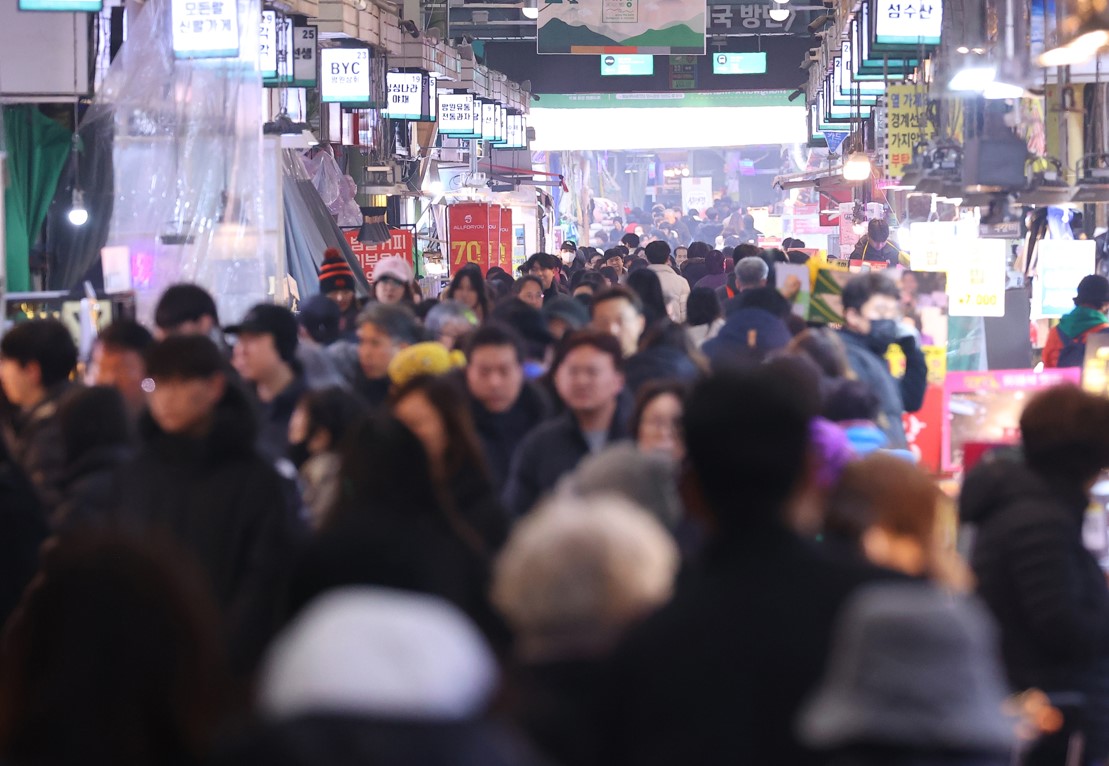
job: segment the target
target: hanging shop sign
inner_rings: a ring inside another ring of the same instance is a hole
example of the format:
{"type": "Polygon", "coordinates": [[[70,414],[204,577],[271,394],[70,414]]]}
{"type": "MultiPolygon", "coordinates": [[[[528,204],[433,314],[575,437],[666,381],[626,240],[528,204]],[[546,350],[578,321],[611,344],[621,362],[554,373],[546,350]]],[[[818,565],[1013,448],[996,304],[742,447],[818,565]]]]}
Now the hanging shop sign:
{"type": "Polygon", "coordinates": [[[883,81],[858,81],[853,79],[855,74],[852,41],[842,41],[837,73],[838,74],[839,96],[852,97],[856,96],[871,97],[885,95],[887,83],[883,81]]]}
{"type": "Polygon", "coordinates": [[[872,41],[872,14],[870,2],[863,2],[853,21],[852,37],[855,47],[853,51],[853,67],[855,71],[855,79],[888,80],[904,80],[919,64],[916,50],[900,51],[892,53],[875,50],[872,41]]]}
{"type": "Polygon", "coordinates": [[[911,270],[915,272],[946,272],[948,259],[951,254],[960,252],[956,237],[956,222],[934,222],[916,222],[911,224],[910,231],[912,244],[910,254],[911,270]]]}
{"type": "Polygon", "coordinates": [[[499,214],[494,222],[491,217],[494,206],[482,203],[461,203],[448,206],[448,233],[450,256],[450,268],[452,272],[469,263],[475,263],[482,267],[483,272],[488,270],[488,264],[494,252],[494,243],[498,251],[494,260],[499,262],[500,223],[499,214]]]}
{"type": "Polygon", "coordinates": [[[239,31],[237,3],[233,0],[173,0],[171,7],[172,27],[172,42],[175,59],[237,58],[239,54],[239,31]]]}
{"type": "Polygon", "coordinates": [[[682,207],[683,211],[696,210],[702,212],[712,206],[713,196],[712,177],[682,177],[681,182],[681,189],[682,207]]]}
{"type": "Polygon", "coordinates": [[[496,140],[497,120],[497,103],[490,101],[483,101],[482,106],[482,113],[481,136],[483,140],[491,141],[496,140]]]}
{"type": "Polygon", "coordinates": [[[1043,239],[1037,243],[1037,279],[1033,280],[1032,319],[1060,318],[1074,309],[1074,297],[1077,285],[1086,276],[1095,273],[1096,243],[1092,240],[1065,240],[1043,239]]]}
{"type": "Polygon", "coordinates": [[[318,31],[315,26],[306,25],[293,27],[293,86],[301,88],[318,88],[318,47],[317,43],[318,31]]]}
{"type": "Polygon", "coordinates": [[[949,258],[947,266],[947,290],[950,316],[1003,317],[1005,312],[1006,259],[1008,244],[1001,240],[979,240],[962,240],[958,258],[949,258]]]}
{"type": "Polygon", "coordinates": [[[713,55],[713,75],[739,75],[764,74],[767,70],[767,52],[747,52],[745,53],[718,53],[713,55]]]}
{"type": "Polygon", "coordinates": [[[904,174],[904,166],[912,162],[915,145],[931,140],[934,134],[934,128],[927,118],[928,98],[927,85],[907,84],[889,85],[887,92],[887,111],[886,130],[888,161],[886,176],[891,179],[900,179],[904,174]]]}
{"type": "Polygon", "coordinates": [[[427,111],[427,91],[425,79],[426,75],[420,72],[388,72],[386,76],[387,100],[387,107],[384,113],[389,118],[399,120],[421,120],[427,111]]]}
{"type": "Polygon", "coordinates": [[[507,118],[507,141],[503,148],[510,149],[521,149],[526,148],[526,127],[524,123],[524,116],[521,114],[509,114],[507,118]]]}
{"type": "Polygon", "coordinates": [[[17,8],[21,11],[47,11],[70,12],[91,12],[98,13],[102,11],[103,4],[101,0],[19,0],[17,8]]]}
{"type": "Polygon", "coordinates": [[[358,235],[361,228],[343,229],[344,237],[358,261],[368,281],[372,281],[374,268],[378,262],[387,257],[401,257],[410,265],[414,267],[414,235],[412,231],[407,229],[390,229],[390,239],[384,243],[365,244],[358,241],[358,235]]]}
{"type": "Polygon", "coordinates": [[[939,0],[873,0],[874,46],[905,46],[938,45],[941,40],[943,3],[939,0]]]}
{"type": "Polygon", "coordinates": [[[287,87],[293,84],[294,77],[293,58],[293,49],[295,44],[293,20],[280,13],[275,16],[273,38],[276,63],[275,76],[263,79],[263,84],[270,87],[287,87]]]}
{"type": "Polygon", "coordinates": [[[514,248],[513,235],[513,217],[512,210],[507,207],[500,208],[498,253],[497,262],[490,264],[490,268],[498,266],[508,273],[513,273],[513,252],[514,248]]]}
{"type": "Polygon", "coordinates": [[[259,67],[264,80],[276,78],[277,74],[278,52],[277,27],[277,15],[275,11],[269,10],[263,10],[261,16],[261,22],[259,30],[259,67]]]}
{"type": "Polygon", "coordinates": [[[654,56],[649,54],[608,54],[600,57],[601,76],[646,76],[654,74],[654,56]]]}
{"type": "Polygon", "coordinates": [[[473,118],[472,137],[478,139],[483,139],[484,109],[485,99],[474,97],[473,104],[473,118]]]}
{"type": "Polygon", "coordinates": [[[599,0],[589,3],[558,0],[542,0],[537,25],[537,51],[541,54],[575,54],[604,55],[617,53],[670,55],[675,54],[700,55],[705,53],[706,6],[703,0],[670,0],[663,4],[644,0],[599,0]]]}
{"type": "Polygon", "coordinates": [[[321,100],[326,103],[339,103],[362,106],[371,104],[371,85],[370,52],[368,48],[324,48],[319,51],[321,66],[320,82],[321,100]]]}
{"type": "Polygon", "coordinates": [[[438,113],[439,131],[443,136],[466,137],[473,137],[473,125],[474,97],[469,93],[457,94],[440,94],[438,100],[438,113]]]}

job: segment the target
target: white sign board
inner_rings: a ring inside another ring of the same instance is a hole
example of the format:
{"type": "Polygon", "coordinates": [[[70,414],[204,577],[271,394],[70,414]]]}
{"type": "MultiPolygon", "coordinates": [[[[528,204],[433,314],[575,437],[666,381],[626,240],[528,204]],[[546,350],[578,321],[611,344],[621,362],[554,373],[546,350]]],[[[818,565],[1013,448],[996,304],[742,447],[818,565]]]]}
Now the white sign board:
{"type": "Polygon", "coordinates": [[[109,294],[125,292],[132,289],[132,276],[130,250],[128,246],[112,246],[101,248],[101,258],[105,292],[109,294]]]}
{"type": "Polygon", "coordinates": [[[1003,240],[964,240],[958,257],[949,259],[947,271],[947,290],[950,316],[1003,317],[1005,308],[1006,259],[1009,244],[1003,240]]]}
{"type": "Polygon", "coordinates": [[[493,102],[486,102],[482,104],[482,118],[481,135],[483,140],[496,140],[497,118],[497,104],[493,102]]]}
{"type": "Polygon", "coordinates": [[[1042,239],[1037,244],[1037,276],[1033,281],[1032,318],[1058,318],[1071,311],[1075,306],[1073,301],[1080,281],[1095,272],[1096,244],[1093,240],[1062,240],[1042,239]]]}
{"type": "Polygon", "coordinates": [[[474,104],[473,96],[469,94],[439,94],[438,112],[439,132],[444,135],[463,136],[472,135],[474,118],[473,116],[474,104]]]}
{"type": "Polygon", "coordinates": [[[276,12],[271,10],[262,10],[259,37],[259,68],[263,78],[275,78],[277,74],[278,57],[277,20],[276,12]]]}
{"type": "Polygon", "coordinates": [[[293,87],[314,88],[318,86],[317,28],[313,26],[299,26],[294,28],[293,61],[293,87]]]}
{"type": "Polygon", "coordinates": [[[423,115],[424,87],[424,74],[417,72],[413,73],[401,72],[388,72],[386,76],[387,86],[387,106],[384,115],[392,119],[419,120],[423,115]]]}
{"type": "Polygon", "coordinates": [[[712,192],[712,177],[682,177],[681,184],[682,212],[686,213],[690,210],[696,210],[702,212],[712,206],[713,199],[712,192]]]}
{"type": "Polygon", "coordinates": [[[941,37],[943,0],[875,0],[875,37],[877,43],[888,44],[938,44],[941,37]]]}
{"type": "Polygon", "coordinates": [[[237,1],[233,0],[172,0],[171,12],[173,33],[172,41],[175,58],[182,59],[211,58],[237,58],[239,54],[239,26],[237,1]]]}
{"type": "Polygon", "coordinates": [[[938,222],[914,222],[910,226],[911,244],[909,252],[912,271],[927,272],[942,272],[947,271],[948,256],[953,253],[961,253],[956,238],[956,222],[938,222]]]}
{"type": "Polygon", "coordinates": [[[321,66],[320,84],[321,100],[326,103],[369,104],[371,99],[370,52],[368,48],[324,48],[319,51],[321,66]]]}

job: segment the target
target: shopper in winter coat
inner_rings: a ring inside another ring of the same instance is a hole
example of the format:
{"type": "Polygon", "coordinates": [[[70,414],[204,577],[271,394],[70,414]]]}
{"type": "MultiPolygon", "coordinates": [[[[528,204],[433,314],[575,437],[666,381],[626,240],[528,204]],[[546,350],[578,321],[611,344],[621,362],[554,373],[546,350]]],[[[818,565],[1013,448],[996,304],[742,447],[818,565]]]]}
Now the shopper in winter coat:
{"type": "MultiPolygon", "coordinates": [[[[1036,688],[1076,704],[1064,733],[1083,728],[1087,737],[1087,763],[1109,756],[1109,587],[1095,557],[1083,545],[1082,526],[1092,483],[1109,464],[1109,402],[1072,386],[1060,386],[1040,394],[1029,403],[1021,418],[1024,461],[997,461],[981,465],[967,477],[961,499],[961,519],[975,527],[971,564],[978,579],[978,591],[999,622],[1004,665],[1015,691],[1036,688]]],[[[1032,763],[1061,763],[1066,735],[1043,742],[1032,763]]]]}
{"type": "Polygon", "coordinates": [[[331,388],[306,393],[296,407],[289,425],[290,459],[298,469],[305,506],[308,510],[311,525],[318,528],[323,524],[338,500],[341,491],[340,472],[340,448],[348,432],[355,426],[365,410],[365,404],[352,394],[340,388],[331,388]]]}
{"type": "Polygon", "coordinates": [[[4,624],[18,603],[24,589],[31,580],[38,567],[40,545],[49,532],[47,521],[33,486],[9,454],[2,440],[0,440],[0,624],[4,624]]]}
{"type": "Polygon", "coordinates": [[[786,347],[791,337],[788,328],[780,318],[766,308],[751,306],[735,310],[727,316],[717,336],[703,343],[702,350],[716,369],[723,365],[741,363],[748,360],[763,360],[768,354],[786,347]]]}
{"type": "Polygon", "coordinates": [[[525,436],[549,415],[550,405],[541,389],[525,380],[524,366],[525,354],[523,341],[511,327],[493,322],[484,325],[473,334],[468,345],[468,364],[465,374],[471,412],[476,430],[480,439],[494,489],[498,494],[503,492],[513,455],[525,436]]]}
{"type": "Polygon", "coordinates": [[[286,505],[280,478],[255,448],[256,427],[247,395],[227,382],[223,361],[215,345],[204,337],[172,337],[152,348],[147,361],[155,387],[150,399],[150,413],[141,426],[144,444],[135,460],[123,469],[118,491],[119,512],[130,527],[163,531],[198,560],[224,614],[235,665],[240,670],[249,669],[276,627],[286,569],[295,546],[297,530],[291,510],[286,505]]]}
{"type": "Polygon", "coordinates": [[[61,322],[50,318],[20,323],[9,329],[0,342],[0,384],[7,399],[15,408],[15,412],[0,425],[8,451],[33,484],[46,511],[52,513],[61,499],[61,484],[65,457],[57,415],[59,403],[72,386],[67,382],[77,362],[77,349],[70,333],[61,322]]]}
{"type": "Polygon", "coordinates": [[[1058,325],[1051,330],[1043,351],[1044,367],[1077,367],[1083,364],[1088,335],[1109,329],[1109,317],[1106,313],[1109,308],[1109,280],[1100,275],[1090,275],[1081,280],[1074,300],[1075,308],[1061,319],[1058,325]]]}

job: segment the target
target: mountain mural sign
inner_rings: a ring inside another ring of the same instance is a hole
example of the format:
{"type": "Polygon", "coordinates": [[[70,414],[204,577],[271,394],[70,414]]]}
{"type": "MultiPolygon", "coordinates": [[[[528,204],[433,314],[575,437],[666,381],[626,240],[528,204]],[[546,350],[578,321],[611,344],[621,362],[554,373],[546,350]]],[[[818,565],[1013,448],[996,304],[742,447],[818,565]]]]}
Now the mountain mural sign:
{"type": "Polygon", "coordinates": [[[541,0],[537,31],[537,49],[539,54],[574,54],[593,55],[616,54],[699,55],[705,53],[707,4],[702,0],[541,0]]]}

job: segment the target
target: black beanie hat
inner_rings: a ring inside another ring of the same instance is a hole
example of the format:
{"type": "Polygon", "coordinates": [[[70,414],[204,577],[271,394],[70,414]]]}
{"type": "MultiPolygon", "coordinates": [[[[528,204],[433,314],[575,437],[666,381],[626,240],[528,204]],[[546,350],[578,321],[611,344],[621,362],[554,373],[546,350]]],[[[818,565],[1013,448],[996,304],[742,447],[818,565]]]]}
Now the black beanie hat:
{"type": "Polygon", "coordinates": [[[320,293],[325,294],[341,290],[355,290],[354,273],[338,249],[329,247],[324,254],[324,260],[320,268],[319,277],[320,293]]]}

